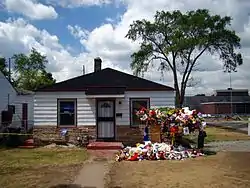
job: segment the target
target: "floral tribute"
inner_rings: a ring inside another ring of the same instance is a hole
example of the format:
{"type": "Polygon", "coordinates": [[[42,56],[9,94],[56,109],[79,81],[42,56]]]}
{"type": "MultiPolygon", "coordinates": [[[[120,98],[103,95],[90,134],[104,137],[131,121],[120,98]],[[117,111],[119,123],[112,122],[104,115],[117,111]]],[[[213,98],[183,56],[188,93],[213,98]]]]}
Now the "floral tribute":
{"type": "Polygon", "coordinates": [[[136,112],[136,114],[140,120],[150,126],[151,125],[157,125],[161,126],[162,136],[163,134],[163,139],[167,139],[167,140],[171,139],[172,144],[173,144],[175,137],[189,134],[197,130],[204,129],[206,123],[202,117],[202,114],[197,112],[196,110],[191,110],[190,111],[188,107],[180,109],[161,108],[163,109],[150,109],[142,108],[136,112]]]}
{"type": "Polygon", "coordinates": [[[199,132],[203,131],[206,125],[201,113],[199,113],[195,110],[189,110],[189,108],[175,109],[168,108],[154,109],[150,109],[142,108],[136,112],[137,117],[144,123],[149,127],[152,125],[156,125],[161,126],[161,134],[162,136],[161,143],[156,143],[146,142],[146,140],[144,144],[139,144],[135,147],[127,147],[120,151],[116,156],[116,161],[127,160],[131,161],[150,160],[181,160],[187,158],[191,158],[199,156],[204,156],[200,150],[193,149],[189,149],[185,148],[179,144],[179,146],[175,141],[178,139],[182,138],[183,135],[187,135],[193,132],[199,132]]]}

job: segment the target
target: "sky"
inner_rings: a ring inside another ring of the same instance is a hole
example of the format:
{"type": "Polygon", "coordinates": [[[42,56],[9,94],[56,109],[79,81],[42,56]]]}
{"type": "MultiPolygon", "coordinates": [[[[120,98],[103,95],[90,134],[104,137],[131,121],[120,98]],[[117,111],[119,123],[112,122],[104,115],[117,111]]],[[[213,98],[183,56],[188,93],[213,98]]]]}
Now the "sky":
{"type": "MultiPolygon", "coordinates": [[[[93,59],[98,56],[103,60],[102,67],[105,68],[110,67],[128,73],[132,73],[130,66],[132,53],[138,51],[138,43],[129,40],[125,38],[130,24],[135,20],[146,18],[145,19],[151,20],[157,10],[166,10],[164,11],[180,10],[184,12],[201,8],[205,8],[210,10],[211,14],[219,14],[223,16],[227,15],[232,17],[232,27],[241,38],[241,43],[242,47],[240,51],[243,56],[244,64],[237,69],[237,72],[231,74],[232,82],[232,87],[236,89],[250,89],[250,21],[249,17],[250,13],[250,0],[137,0],[0,0],[0,55],[7,58],[12,56],[13,54],[22,53],[28,54],[33,47],[46,56],[49,61],[47,65],[47,70],[51,72],[58,82],[67,79],[81,75],[83,64],[85,67],[85,73],[93,72],[93,59]]],[[[192,77],[199,83],[193,87],[187,88],[187,95],[200,94],[211,94],[216,89],[225,89],[230,86],[229,82],[230,78],[229,74],[223,72],[223,64],[218,57],[204,54],[199,60],[199,67],[192,73],[192,77]]],[[[145,78],[167,85],[173,86],[173,77],[171,72],[166,72],[163,76],[156,68],[152,68],[145,74],[145,78]]]]}

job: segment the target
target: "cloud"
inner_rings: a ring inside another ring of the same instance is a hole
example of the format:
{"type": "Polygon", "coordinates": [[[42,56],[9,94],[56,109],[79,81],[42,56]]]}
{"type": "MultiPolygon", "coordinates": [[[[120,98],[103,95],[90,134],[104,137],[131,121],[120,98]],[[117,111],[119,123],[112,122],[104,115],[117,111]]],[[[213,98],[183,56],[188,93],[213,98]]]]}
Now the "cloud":
{"type": "MultiPolygon", "coordinates": [[[[27,53],[33,46],[46,55],[49,59],[48,70],[51,71],[58,81],[61,81],[82,74],[82,66],[84,63],[87,73],[93,71],[93,57],[100,56],[103,60],[103,67],[110,67],[130,73],[132,72],[129,66],[131,61],[130,55],[138,49],[138,43],[135,43],[125,38],[128,29],[133,20],[145,18],[151,20],[156,10],[170,10],[179,9],[183,11],[191,10],[199,8],[208,8],[213,13],[224,15],[229,15],[233,17],[232,27],[238,32],[242,39],[242,52],[244,59],[244,65],[238,68],[238,72],[232,74],[232,82],[234,88],[249,88],[250,73],[249,75],[250,66],[249,62],[250,58],[250,45],[249,47],[250,25],[248,11],[250,7],[250,1],[242,0],[178,0],[174,1],[166,0],[155,0],[153,4],[150,0],[139,1],[133,0],[120,0],[119,3],[123,3],[126,7],[126,11],[116,23],[108,23],[97,26],[91,31],[86,30],[85,28],[78,25],[67,25],[65,26],[76,40],[80,42],[86,51],[73,56],[70,52],[72,49],[67,46],[61,45],[57,36],[51,34],[44,30],[40,30],[23,19],[20,18],[16,20],[10,19],[4,22],[0,22],[0,46],[5,46],[1,53],[8,57],[16,53],[22,52],[27,53]]],[[[222,72],[222,67],[223,63],[217,57],[209,55],[204,55],[199,60],[198,71],[193,72],[192,77],[202,80],[202,84],[192,88],[187,88],[187,94],[202,93],[210,93],[215,89],[229,88],[229,75],[222,72]]],[[[156,67],[147,72],[144,77],[168,85],[173,86],[173,77],[171,72],[166,72],[163,77],[156,67]]],[[[61,1],[64,2],[69,2],[74,4],[83,5],[83,1],[61,1]]],[[[90,4],[98,4],[99,1],[84,1],[85,5],[90,4]]]]}
{"type": "Polygon", "coordinates": [[[52,19],[54,19],[58,17],[58,15],[54,8],[51,6],[47,6],[43,4],[39,3],[35,0],[4,0],[4,3],[5,7],[8,11],[17,13],[25,16],[33,20],[52,19]]]}
{"type": "Polygon", "coordinates": [[[47,0],[47,2],[53,4],[53,5],[57,5],[67,8],[72,8],[86,6],[99,6],[107,4],[109,4],[114,0],[47,0]]]}

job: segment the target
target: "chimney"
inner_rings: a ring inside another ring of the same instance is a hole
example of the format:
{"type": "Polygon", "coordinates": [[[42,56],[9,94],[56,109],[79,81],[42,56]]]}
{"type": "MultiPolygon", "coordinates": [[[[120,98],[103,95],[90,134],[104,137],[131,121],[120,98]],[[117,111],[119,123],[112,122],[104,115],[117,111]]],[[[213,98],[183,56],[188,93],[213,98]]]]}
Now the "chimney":
{"type": "Polygon", "coordinates": [[[82,70],[82,74],[85,75],[85,66],[83,64],[82,70]]]}
{"type": "Polygon", "coordinates": [[[100,57],[98,57],[94,59],[94,72],[100,71],[101,69],[101,65],[102,61],[100,57]]]}

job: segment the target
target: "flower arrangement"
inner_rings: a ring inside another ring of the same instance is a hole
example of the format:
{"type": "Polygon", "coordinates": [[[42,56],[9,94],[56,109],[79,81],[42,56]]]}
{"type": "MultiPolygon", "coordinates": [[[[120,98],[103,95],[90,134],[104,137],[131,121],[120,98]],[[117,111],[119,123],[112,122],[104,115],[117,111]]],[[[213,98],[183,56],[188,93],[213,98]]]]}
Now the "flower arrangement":
{"type": "Polygon", "coordinates": [[[180,109],[167,108],[157,109],[150,109],[142,108],[136,112],[137,117],[148,125],[157,125],[162,126],[161,129],[163,134],[167,139],[171,138],[171,141],[173,145],[176,136],[180,136],[188,134],[197,130],[200,130],[204,128],[206,124],[201,116],[202,114],[197,112],[196,110],[191,110],[190,111],[188,107],[180,109]]]}

